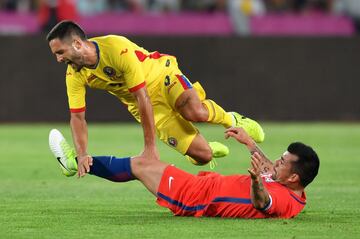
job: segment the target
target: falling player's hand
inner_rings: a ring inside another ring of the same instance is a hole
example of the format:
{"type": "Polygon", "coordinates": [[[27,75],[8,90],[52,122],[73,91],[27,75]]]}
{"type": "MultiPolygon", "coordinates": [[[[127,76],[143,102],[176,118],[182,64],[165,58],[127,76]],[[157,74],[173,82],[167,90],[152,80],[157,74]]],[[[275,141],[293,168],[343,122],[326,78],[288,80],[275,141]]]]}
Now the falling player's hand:
{"type": "Polygon", "coordinates": [[[93,158],[89,155],[82,155],[84,156],[79,156],[77,157],[78,163],[78,177],[82,177],[86,175],[86,173],[89,173],[90,171],[90,166],[94,165],[93,164],[93,158]]]}
{"type": "Polygon", "coordinates": [[[251,164],[252,168],[249,168],[248,171],[250,174],[252,180],[258,180],[260,176],[261,168],[261,161],[262,159],[260,154],[256,152],[251,155],[251,164]]]}
{"type": "Polygon", "coordinates": [[[145,147],[145,148],[142,154],[140,155],[143,157],[147,159],[154,160],[160,160],[159,152],[158,151],[156,147],[156,146],[152,147],[145,147]]]}

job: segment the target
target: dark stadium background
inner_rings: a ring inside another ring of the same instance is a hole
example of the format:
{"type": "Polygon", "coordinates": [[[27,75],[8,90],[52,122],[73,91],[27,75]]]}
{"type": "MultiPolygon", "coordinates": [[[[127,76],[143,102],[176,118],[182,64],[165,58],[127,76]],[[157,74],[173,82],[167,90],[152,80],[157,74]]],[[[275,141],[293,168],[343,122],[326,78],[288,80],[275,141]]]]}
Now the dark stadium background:
{"type": "MultiPolygon", "coordinates": [[[[48,47],[45,36],[49,28],[62,18],[70,18],[80,22],[91,36],[102,34],[118,34],[125,35],[138,44],[151,51],[159,51],[177,56],[181,70],[192,82],[200,81],[209,96],[229,111],[236,111],[259,120],[276,121],[355,121],[360,119],[359,93],[360,81],[358,80],[360,69],[357,65],[360,60],[360,46],[357,34],[357,17],[346,9],[339,1],[242,1],[170,1],[166,4],[161,1],[56,1],[34,1],[4,1],[0,1],[0,49],[1,55],[0,74],[0,122],[32,122],[63,121],[68,119],[64,76],[65,66],[57,64],[48,47]],[[234,6],[238,2],[239,10],[234,16],[234,6]]],[[[89,89],[87,95],[88,119],[92,121],[127,121],[132,120],[124,107],[112,96],[102,92],[89,89]]]]}

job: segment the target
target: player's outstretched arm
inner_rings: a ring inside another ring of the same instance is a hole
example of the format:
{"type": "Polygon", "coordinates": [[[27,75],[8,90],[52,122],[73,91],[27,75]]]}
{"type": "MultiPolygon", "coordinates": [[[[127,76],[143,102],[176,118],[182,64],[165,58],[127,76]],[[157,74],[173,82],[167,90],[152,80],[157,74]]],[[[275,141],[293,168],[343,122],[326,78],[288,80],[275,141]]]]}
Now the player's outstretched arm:
{"type": "Polygon", "coordinates": [[[145,145],[144,148],[143,156],[149,158],[149,157],[155,159],[159,160],[159,154],[156,147],[155,128],[153,112],[153,109],[150,98],[147,93],[146,87],[144,87],[134,92],[133,93],[133,94],[138,104],[139,111],[141,122],[143,128],[145,145]]]}
{"type": "Polygon", "coordinates": [[[243,144],[247,147],[251,154],[252,156],[255,152],[257,153],[261,156],[260,165],[260,173],[262,174],[266,174],[273,173],[273,163],[268,158],[262,151],[260,148],[250,136],[246,133],[244,129],[240,128],[230,127],[232,128],[228,128],[225,132],[225,138],[233,137],[234,138],[239,142],[243,144]]]}
{"type": "Polygon", "coordinates": [[[271,202],[271,200],[269,194],[267,190],[264,186],[262,182],[262,179],[260,175],[261,173],[261,165],[262,157],[259,153],[255,152],[255,153],[251,155],[251,162],[252,168],[247,170],[250,174],[251,178],[251,193],[250,193],[253,206],[257,209],[261,210],[265,210],[270,206],[271,202]]]}
{"type": "Polygon", "coordinates": [[[93,162],[92,158],[87,152],[88,139],[88,135],[87,124],[85,118],[85,112],[80,112],[78,113],[71,113],[71,118],[70,122],[72,133],[73,139],[75,146],[77,155],[78,167],[78,176],[81,177],[83,176],[90,171],[90,166],[92,166],[93,162]]]}

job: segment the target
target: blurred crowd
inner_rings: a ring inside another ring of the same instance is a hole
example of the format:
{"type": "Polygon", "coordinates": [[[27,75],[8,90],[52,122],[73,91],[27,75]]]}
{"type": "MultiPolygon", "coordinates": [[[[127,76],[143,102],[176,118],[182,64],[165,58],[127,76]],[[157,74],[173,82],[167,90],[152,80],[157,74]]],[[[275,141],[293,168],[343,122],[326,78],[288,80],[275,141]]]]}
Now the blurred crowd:
{"type": "Polygon", "coordinates": [[[37,12],[45,30],[56,22],[63,19],[75,19],[79,16],[94,15],[109,11],[118,12],[151,13],[157,14],[161,13],[185,11],[200,12],[224,12],[229,14],[238,24],[238,28],[246,32],[243,28],[246,24],[246,19],[250,16],[268,14],[284,14],[289,13],[298,14],[319,13],[343,15],[349,16],[354,22],[357,29],[360,30],[360,0],[0,0],[0,11],[13,12],[37,12]]]}
{"type": "Polygon", "coordinates": [[[351,14],[360,7],[360,0],[0,0],[0,9],[7,11],[32,12],[39,9],[44,5],[53,6],[68,5],[73,7],[82,15],[95,14],[107,11],[121,11],[144,12],[167,12],[190,11],[205,11],[209,12],[220,11],[226,11],[231,2],[237,2],[241,9],[240,10],[248,14],[257,14],[265,12],[273,12],[277,13],[290,12],[296,12],[298,13],[312,11],[319,11],[331,13],[341,12],[345,14],[351,14]]]}

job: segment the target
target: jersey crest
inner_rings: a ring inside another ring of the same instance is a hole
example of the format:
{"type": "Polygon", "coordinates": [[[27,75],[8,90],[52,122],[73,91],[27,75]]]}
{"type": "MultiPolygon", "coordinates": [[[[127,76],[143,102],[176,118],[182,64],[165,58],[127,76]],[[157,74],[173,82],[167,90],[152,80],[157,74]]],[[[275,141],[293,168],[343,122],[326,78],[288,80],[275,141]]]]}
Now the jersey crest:
{"type": "Polygon", "coordinates": [[[103,71],[107,76],[112,77],[116,75],[116,73],[115,69],[109,66],[105,66],[103,69],[103,71]]]}

